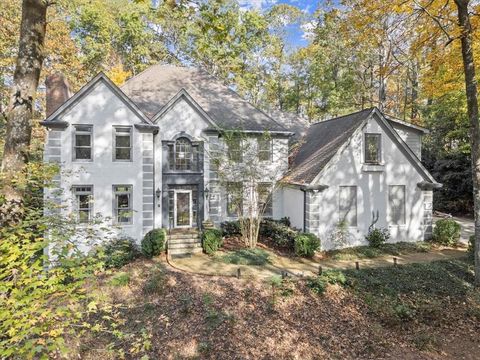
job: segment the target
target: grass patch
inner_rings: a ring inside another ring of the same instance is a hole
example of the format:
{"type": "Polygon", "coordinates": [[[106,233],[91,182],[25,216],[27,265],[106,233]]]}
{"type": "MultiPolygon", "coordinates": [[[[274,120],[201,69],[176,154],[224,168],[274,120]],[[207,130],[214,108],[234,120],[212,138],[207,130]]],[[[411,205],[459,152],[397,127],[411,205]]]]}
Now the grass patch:
{"type": "Polygon", "coordinates": [[[464,303],[470,297],[474,281],[473,265],[466,261],[458,260],[450,260],[419,264],[411,264],[394,267],[390,267],[358,270],[348,270],[344,272],[347,278],[347,282],[355,293],[363,299],[373,313],[385,322],[399,323],[413,320],[427,324],[433,321],[439,321],[444,318],[444,310],[455,308],[455,304],[464,303]]]}
{"type": "Polygon", "coordinates": [[[110,281],[110,285],[117,287],[127,286],[130,282],[130,274],[125,272],[121,272],[112,277],[112,278],[110,281]]]}
{"type": "Polygon", "coordinates": [[[328,251],[324,254],[329,258],[336,260],[344,260],[367,259],[391,255],[395,256],[413,253],[426,252],[430,251],[432,248],[432,244],[427,242],[400,242],[396,243],[388,243],[380,245],[377,249],[369,246],[361,246],[342,249],[328,251]]]}
{"type": "Polygon", "coordinates": [[[269,254],[265,250],[259,249],[243,249],[239,250],[233,251],[224,255],[220,255],[215,258],[219,261],[229,264],[244,265],[254,265],[261,266],[270,263],[269,254]]]}

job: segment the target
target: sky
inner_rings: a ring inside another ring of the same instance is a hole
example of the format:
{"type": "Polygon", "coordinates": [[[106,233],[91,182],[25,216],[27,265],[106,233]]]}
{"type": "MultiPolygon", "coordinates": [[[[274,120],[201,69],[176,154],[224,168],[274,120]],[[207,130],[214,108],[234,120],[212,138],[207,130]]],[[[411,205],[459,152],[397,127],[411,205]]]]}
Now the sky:
{"type": "MultiPolygon", "coordinates": [[[[253,8],[261,10],[265,10],[273,5],[280,4],[288,4],[297,7],[306,13],[312,15],[318,7],[319,3],[325,2],[325,0],[315,1],[317,0],[238,0],[239,4],[243,7],[248,8],[253,8]]],[[[293,48],[300,47],[307,45],[308,41],[306,38],[305,29],[303,29],[298,25],[288,27],[287,39],[293,48]]]]}

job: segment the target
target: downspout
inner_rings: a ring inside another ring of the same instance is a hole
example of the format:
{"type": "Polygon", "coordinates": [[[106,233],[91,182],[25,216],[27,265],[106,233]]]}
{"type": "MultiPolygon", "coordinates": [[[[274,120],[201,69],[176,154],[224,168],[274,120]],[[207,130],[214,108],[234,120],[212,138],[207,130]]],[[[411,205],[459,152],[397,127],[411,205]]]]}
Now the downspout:
{"type": "Polygon", "coordinates": [[[306,221],[307,223],[306,216],[306,206],[307,190],[305,189],[301,189],[301,190],[303,193],[303,232],[306,232],[306,221]]]}

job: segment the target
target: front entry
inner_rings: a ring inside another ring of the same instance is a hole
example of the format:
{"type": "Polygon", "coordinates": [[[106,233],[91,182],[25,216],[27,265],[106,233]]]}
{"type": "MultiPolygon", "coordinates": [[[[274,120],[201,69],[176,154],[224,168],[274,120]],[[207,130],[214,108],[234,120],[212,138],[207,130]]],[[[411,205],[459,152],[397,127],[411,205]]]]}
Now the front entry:
{"type": "Polygon", "coordinates": [[[176,189],[174,192],[174,228],[188,228],[192,227],[193,223],[192,200],[192,190],[176,189]]]}

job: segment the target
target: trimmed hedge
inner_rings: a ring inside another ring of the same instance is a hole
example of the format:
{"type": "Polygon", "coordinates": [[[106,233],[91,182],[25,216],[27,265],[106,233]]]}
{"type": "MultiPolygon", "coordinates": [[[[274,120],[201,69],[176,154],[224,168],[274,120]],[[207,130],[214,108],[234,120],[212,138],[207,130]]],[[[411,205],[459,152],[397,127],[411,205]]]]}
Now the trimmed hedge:
{"type": "Polygon", "coordinates": [[[146,257],[151,258],[159,255],[164,250],[165,246],[166,234],[164,229],[153,229],[146,234],[142,240],[141,244],[141,248],[142,252],[146,257]]]}
{"type": "Polygon", "coordinates": [[[140,256],[140,252],[138,248],[133,239],[127,238],[119,238],[113,240],[104,245],[105,261],[105,267],[110,268],[119,268],[131,262],[140,256]]]}
{"type": "Polygon", "coordinates": [[[262,221],[259,233],[261,237],[268,238],[272,240],[273,244],[280,248],[285,248],[289,249],[294,250],[295,246],[295,238],[299,232],[298,230],[291,228],[284,223],[283,220],[278,221],[267,219],[262,221]]]}
{"type": "Polygon", "coordinates": [[[460,238],[461,232],[461,226],[457,222],[452,219],[441,219],[436,222],[433,232],[433,236],[432,240],[436,243],[442,245],[448,246],[452,246],[456,245],[460,238]]]}
{"type": "Polygon", "coordinates": [[[222,230],[213,228],[214,229],[205,229],[202,234],[202,245],[205,252],[206,253],[210,255],[214,254],[223,244],[222,230]]]}
{"type": "Polygon", "coordinates": [[[318,237],[313,234],[309,233],[300,233],[295,236],[294,243],[295,253],[297,256],[308,257],[313,257],[315,253],[320,247],[320,241],[318,237]]]}

